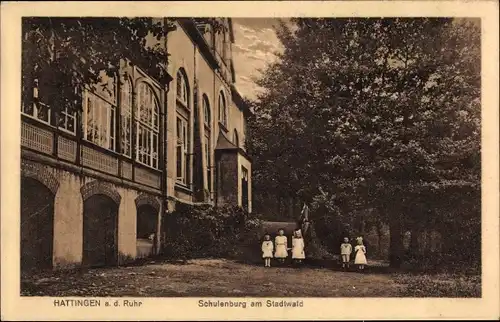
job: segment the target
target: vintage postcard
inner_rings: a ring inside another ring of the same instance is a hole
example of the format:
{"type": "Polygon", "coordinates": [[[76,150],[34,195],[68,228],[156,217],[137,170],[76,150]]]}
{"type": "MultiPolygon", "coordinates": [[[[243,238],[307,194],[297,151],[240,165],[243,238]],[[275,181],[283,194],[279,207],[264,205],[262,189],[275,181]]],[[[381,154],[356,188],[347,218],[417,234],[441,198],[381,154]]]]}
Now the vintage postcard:
{"type": "Polygon", "coordinates": [[[40,2],[3,2],[1,13],[1,188],[2,320],[244,320],[499,319],[499,188],[498,1],[382,1],[40,2]]]}

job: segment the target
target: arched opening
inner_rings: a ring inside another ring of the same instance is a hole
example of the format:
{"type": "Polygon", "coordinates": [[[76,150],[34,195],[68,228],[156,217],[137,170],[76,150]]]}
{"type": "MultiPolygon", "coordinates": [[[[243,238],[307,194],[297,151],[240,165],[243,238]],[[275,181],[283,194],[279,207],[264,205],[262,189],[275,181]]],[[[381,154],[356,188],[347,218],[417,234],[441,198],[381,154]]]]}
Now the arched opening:
{"type": "Polygon", "coordinates": [[[158,225],[158,210],[150,205],[142,205],[137,208],[137,230],[136,239],[137,257],[142,258],[150,256],[154,254],[156,249],[157,223],[158,225]]]}
{"type": "Polygon", "coordinates": [[[35,268],[43,269],[52,267],[54,228],[54,194],[44,185],[38,181],[32,178],[22,177],[21,180],[21,270],[27,270],[35,268]]]}
{"type": "Polygon", "coordinates": [[[83,266],[91,267],[116,265],[118,261],[117,241],[118,205],[109,197],[101,194],[97,194],[88,198],[84,203],[84,212],[83,227],[84,231],[83,246],[83,266]]]}

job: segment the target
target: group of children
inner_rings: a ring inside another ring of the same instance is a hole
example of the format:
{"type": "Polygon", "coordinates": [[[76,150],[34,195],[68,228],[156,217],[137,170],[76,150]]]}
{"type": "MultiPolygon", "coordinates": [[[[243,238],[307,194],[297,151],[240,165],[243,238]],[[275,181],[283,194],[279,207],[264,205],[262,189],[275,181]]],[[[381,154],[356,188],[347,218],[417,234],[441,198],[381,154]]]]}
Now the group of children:
{"type": "MultiPolygon", "coordinates": [[[[279,229],[278,234],[275,238],[274,244],[271,239],[270,235],[266,233],[262,245],[262,256],[264,260],[265,267],[271,267],[271,259],[276,258],[279,263],[283,264],[288,256],[288,251],[291,251],[293,260],[297,263],[301,263],[305,258],[305,246],[300,229],[295,230],[292,237],[292,248],[288,248],[288,239],[284,234],[284,229],[279,229]]],[[[367,265],[366,252],[366,248],[363,244],[363,238],[361,237],[356,238],[357,244],[354,248],[355,255],[354,264],[357,265],[359,270],[364,270],[365,265],[367,265]]],[[[340,252],[342,260],[342,268],[346,269],[349,268],[350,262],[350,257],[353,251],[349,238],[345,237],[343,242],[340,247],[340,252]]]]}
{"type": "Polygon", "coordinates": [[[282,265],[288,256],[288,251],[292,250],[291,251],[292,255],[292,259],[297,263],[301,263],[305,258],[305,254],[304,250],[305,246],[300,229],[294,231],[292,238],[292,248],[288,248],[288,238],[284,234],[284,230],[279,228],[278,234],[275,239],[274,244],[269,234],[265,234],[263,243],[262,244],[262,256],[264,260],[265,267],[271,267],[271,258],[276,258],[282,265]]]}
{"type": "MultiPolygon", "coordinates": [[[[366,252],[366,248],[363,244],[363,239],[361,237],[356,238],[357,244],[354,248],[355,256],[354,260],[354,264],[357,265],[359,270],[364,270],[365,265],[367,265],[366,252]]],[[[345,237],[343,242],[340,247],[340,252],[342,260],[342,268],[347,269],[350,265],[350,257],[352,253],[353,249],[348,237],[345,237]]]]}

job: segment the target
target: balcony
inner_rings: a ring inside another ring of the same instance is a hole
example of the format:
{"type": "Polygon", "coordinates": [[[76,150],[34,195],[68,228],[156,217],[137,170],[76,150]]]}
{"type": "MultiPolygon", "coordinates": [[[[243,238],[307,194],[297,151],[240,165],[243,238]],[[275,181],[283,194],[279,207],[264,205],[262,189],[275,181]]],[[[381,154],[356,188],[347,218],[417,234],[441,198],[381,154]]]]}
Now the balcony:
{"type": "Polygon", "coordinates": [[[161,171],[136,163],[131,159],[120,154],[105,149],[88,142],[82,140],[80,141],[74,136],[59,130],[49,125],[23,118],[21,125],[21,146],[26,149],[51,157],[54,159],[84,168],[90,169],[122,179],[130,181],[156,189],[161,189],[161,171]]]}

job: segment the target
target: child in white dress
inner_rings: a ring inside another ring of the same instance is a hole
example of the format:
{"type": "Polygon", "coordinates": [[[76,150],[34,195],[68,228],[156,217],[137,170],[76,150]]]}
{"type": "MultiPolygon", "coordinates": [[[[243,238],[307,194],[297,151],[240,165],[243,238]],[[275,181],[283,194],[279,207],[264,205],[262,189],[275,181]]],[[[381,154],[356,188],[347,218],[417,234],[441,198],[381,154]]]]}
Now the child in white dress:
{"type": "Polygon", "coordinates": [[[302,236],[300,228],[299,230],[295,231],[294,235],[292,238],[292,259],[294,259],[297,263],[301,263],[305,258],[305,254],[304,250],[305,246],[303,237],[302,236]]]}
{"type": "Polygon", "coordinates": [[[277,258],[280,263],[284,263],[285,260],[288,256],[288,244],[287,237],[283,235],[285,234],[283,229],[279,229],[278,234],[275,239],[275,252],[274,257],[277,258]]]}
{"type": "Polygon", "coordinates": [[[354,247],[355,255],[355,259],[354,263],[357,265],[360,270],[363,270],[365,265],[367,264],[366,253],[366,249],[364,245],[361,237],[360,236],[357,240],[358,245],[354,247]]]}
{"type": "Polygon", "coordinates": [[[350,254],[351,256],[352,250],[352,246],[350,242],[349,244],[349,238],[345,236],[344,240],[345,241],[341,244],[340,249],[342,260],[342,268],[349,268],[350,254]]]}
{"type": "Polygon", "coordinates": [[[265,267],[270,267],[271,259],[273,257],[273,253],[274,247],[273,243],[270,239],[270,235],[269,234],[265,234],[261,249],[263,254],[262,256],[265,262],[265,267]]]}

